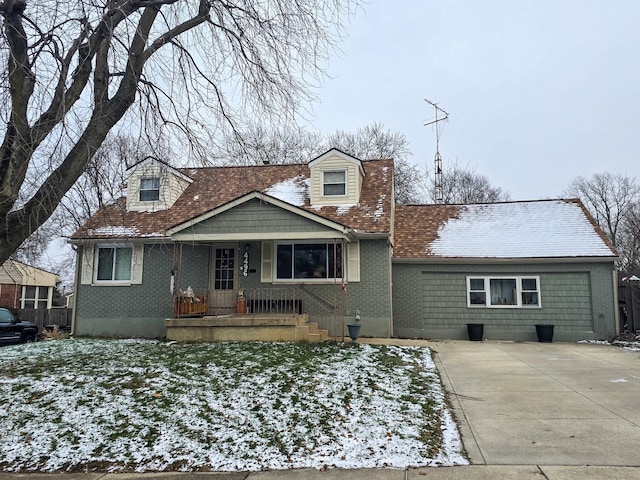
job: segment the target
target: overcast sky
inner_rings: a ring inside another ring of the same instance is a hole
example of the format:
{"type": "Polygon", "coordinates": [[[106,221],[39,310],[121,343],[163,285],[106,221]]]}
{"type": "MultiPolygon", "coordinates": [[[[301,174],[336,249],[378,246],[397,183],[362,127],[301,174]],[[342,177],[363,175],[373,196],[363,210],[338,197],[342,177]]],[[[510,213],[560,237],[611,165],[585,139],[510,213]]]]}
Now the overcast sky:
{"type": "Polygon", "coordinates": [[[341,45],[342,54],[331,59],[328,69],[329,77],[318,92],[321,100],[307,129],[328,132],[338,129],[351,130],[377,121],[408,136],[416,165],[432,167],[435,150],[435,130],[422,125],[434,117],[433,108],[424,102],[425,98],[437,103],[451,115],[441,135],[440,150],[445,168],[455,160],[488,177],[491,183],[510,192],[513,200],[559,197],[574,177],[606,171],[640,178],[640,0],[492,0],[481,2],[474,0],[372,0],[349,24],[349,36],[341,45]]]}

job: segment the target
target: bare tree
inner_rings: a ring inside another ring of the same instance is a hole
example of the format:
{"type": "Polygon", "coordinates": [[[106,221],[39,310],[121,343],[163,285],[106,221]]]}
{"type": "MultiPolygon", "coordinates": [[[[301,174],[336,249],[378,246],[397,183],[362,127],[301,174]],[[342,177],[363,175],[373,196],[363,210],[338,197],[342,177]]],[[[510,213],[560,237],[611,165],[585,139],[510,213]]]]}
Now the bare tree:
{"type": "Polygon", "coordinates": [[[342,25],[352,3],[348,0],[288,0],[229,2],[205,0],[88,0],[80,2],[0,0],[2,27],[0,58],[7,66],[0,78],[0,112],[6,125],[0,148],[0,263],[9,257],[23,241],[49,218],[114,126],[122,122],[148,132],[155,128],[163,132],[172,131],[195,146],[215,128],[237,135],[242,112],[258,118],[294,117],[300,104],[310,98],[309,77],[321,76],[323,64],[342,32],[342,25]]]}
{"type": "Polygon", "coordinates": [[[304,162],[316,156],[322,147],[323,141],[321,134],[309,132],[302,128],[298,127],[289,128],[283,127],[268,128],[261,124],[252,124],[242,131],[239,139],[230,139],[220,148],[214,149],[210,156],[214,163],[226,165],[287,164],[304,162]]]}
{"type": "Polygon", "coordinates": [[[394,158],[395,199],[397,203],[412,203],[420,200],[419,170],[407,160],[411,155],[409,142],[404,134],[388,130],[379,122],[359,128],[352,132],[338,130],[325,136],[315,133],[311,133],[300,127],[278,128],[270,128],[255,124],[241,133],[242,141],[232,139],[220,148],[216,148],[210,155],[218,163],[232,165],[246,165],[267,163],[274,164],[299,163],[308,161],[332,148],[336,148],[361,160],[394,158]]]}
{"type": "Polygon", "coordinates": [[[382,123],[377,122],[357,129],[354,133],[339,130],[327,136],[325,140],[325,147],[335,147],[358,158],[367,159],[375,159],[394,158],[394,176],[395,200],[397,204],[418,203],[421,197],[419,180],[420,173],[417,167],[409,162],[409,158],[412,154],[409,146],[409,142],[405,135],[399,132],[393,132],[384,128],[382,123]]]}
{"type": "MultiPolygon", "coordinates": [[[[73,272],[75,268],[75,258],[74,249],[64,243],[64,239],[80,227],[102,207],[115,201],[123,196],[127,179],[126,174],[127,167],[148,156],[153,151],[155,155],[162,150],[158,145],[149,145],[142,139],[138,139],[119,133],[111,132],[87,165],[84,172],[61,201],[53,215],[30,236],[14,253],[11,257],[29,264],[35,265],[58,274],[66,285],[72,285],[73,272]]],[[[159,159],[166,161],[170,156],[168,152],[159,159]]]]}
{"type": "Polygon", "coordinates": [[[69,235],[79,228],[94,214],[102,207],[111,203],[124,196],[124,190],[127,180],[126,169],[137,162],[153,154],[158,158],[167,162],[170,156],[168,152],[162,155],[157,154],[163,150],[157,145],[151,145],[142,139],[132,137],[122,133],[110,133],[86,166],[84,172],[62,200],[51,219],[60,233],[69,235]]]}
{"type": "Polygon", "coordinates": [[[565,193],[566,196],[575,196],[581,199],[596,221],[609,237],[617,248],[619,232],[632,208],[640,201],[640,186],[634,178],[608,173],[595,173],[590,180],[580,176],[572,181],[565,193]]]}
{"type": "MultiPolygon", "coordinates": [[[[450,204],[489,203],[510,200],[510,194],[499,187],[493,186],[486,177],[477,173],[472,169],[462,166],[457,162],[445,168],[442,173],[442,203],[450,204]]],[[[435,203],[437,198],[434,176],[430,170],[426,167],[424,177],[424,188],[430,201],[435,203]]]]}
{"type": "Polygon", "coordinates": [[[621,256],[620,269],[629,273],[640,274],[640,202],[637,202],[629,208],[622,227],[618,236],[618,249],[621,256]]]}

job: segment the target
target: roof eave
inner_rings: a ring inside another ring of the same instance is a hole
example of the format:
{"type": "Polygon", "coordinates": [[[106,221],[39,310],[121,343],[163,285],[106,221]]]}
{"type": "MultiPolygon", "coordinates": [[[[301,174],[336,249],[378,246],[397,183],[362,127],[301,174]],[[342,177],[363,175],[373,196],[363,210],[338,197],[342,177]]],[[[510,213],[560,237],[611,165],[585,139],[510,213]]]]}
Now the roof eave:
{"type": "Polygon", "coordinates": [[[119,242],[136,243],[163,243],[172,242],[171,237],[165,236],[159,236],[147,236],[125,237],[93,237],[71,238],[67,239],[67,243],[75,245],[92,244],[100,242],[111,243],[119,242]]]}
{"type": "Polygon", "coordinates": [[[611,256],[559,257],[516,257],[502,258],[494,257],[490,258],[484,257],[432,257],[393,257],[392,263],[435,264],[546,264],[569,263],[613,263],[621,259],[617,256],[611,256]]]}

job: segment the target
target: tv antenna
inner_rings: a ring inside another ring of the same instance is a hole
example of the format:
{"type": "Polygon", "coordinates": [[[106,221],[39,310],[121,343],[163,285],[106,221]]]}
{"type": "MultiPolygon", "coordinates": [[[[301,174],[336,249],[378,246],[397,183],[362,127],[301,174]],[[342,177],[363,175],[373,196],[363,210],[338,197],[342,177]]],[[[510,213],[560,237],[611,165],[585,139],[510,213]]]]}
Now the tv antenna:
{"type": "Polygon", "coordinates": [[[435,109],[435,118],[424,124],[424,126],[435,125],[436,141],[436,151],[434,161],[434,174],[435,200],[438,204],[443,203],[442,162],[442,159],[439,150],[439,140],[441,132],[445,125],[439,125],[448,119],[449,114],[435,103],[427,99],[424,100],[435,109]]]}

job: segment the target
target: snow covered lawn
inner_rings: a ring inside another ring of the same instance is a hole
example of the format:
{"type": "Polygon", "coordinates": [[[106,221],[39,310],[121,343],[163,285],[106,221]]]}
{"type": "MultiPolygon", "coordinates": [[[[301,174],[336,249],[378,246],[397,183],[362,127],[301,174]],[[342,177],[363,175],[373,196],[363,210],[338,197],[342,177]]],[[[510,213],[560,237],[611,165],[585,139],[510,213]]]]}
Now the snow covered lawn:
{"type": "Polygon", "coordinates": [[[0,348],[0,402],[5,408],[0,420],[0,471],[63,471],[72,470],[145,471],[181,470],[248,471],[310,467],[320,468],[409,467],[466,464],[458,432],[444,401],[444,393],[428,348],[339,344],[241,343],[181,344],[134,340],[70,339],[0,348]]]}

